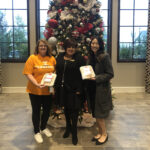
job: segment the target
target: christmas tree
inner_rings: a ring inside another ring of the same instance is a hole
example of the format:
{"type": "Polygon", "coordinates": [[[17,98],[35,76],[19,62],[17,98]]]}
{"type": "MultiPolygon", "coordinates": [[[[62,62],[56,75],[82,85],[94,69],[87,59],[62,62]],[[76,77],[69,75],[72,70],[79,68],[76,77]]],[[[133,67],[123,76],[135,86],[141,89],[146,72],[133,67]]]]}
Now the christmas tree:
{"type": "Polygon", "coordinates": [[[98,0],[52,0],[54,1],[50,1],[50,5],[47,14],[48,15],[47,22],[45,26],[44,36],[48,41],[50,44],[54,45],[58,42],[59,45],[63,45],[64,40],[68,39],[69,38],[73,38],[77,41],[78,45],[78,51],[79,49],[82,53],[82,54],[86,56],[88,54],[89,46],[92,37],[95,36],[103,36],[103,32],[104,30],[102,17],[99,15],[101,4],[98,0]]]}

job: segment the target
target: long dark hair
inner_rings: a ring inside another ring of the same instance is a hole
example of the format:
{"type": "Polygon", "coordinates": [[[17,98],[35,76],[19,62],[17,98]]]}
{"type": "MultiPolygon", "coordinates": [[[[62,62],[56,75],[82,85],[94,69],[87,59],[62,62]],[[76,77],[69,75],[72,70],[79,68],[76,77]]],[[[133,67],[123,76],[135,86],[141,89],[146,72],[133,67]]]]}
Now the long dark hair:
{"type": "Polygon", "coordinates": [[[91,48],[91,44],[94,39],[97,39],[99,46],[99,51],[98,49],[97,54],[102,53],[106,52],[105,51],[104,46],[104,42],[102,38],[100,37],[93,37],[90,43],[90,48],[89,53],[90,55],[94,55],[94,53],[91,48]]]}
{"type": "Polygon", "coordinates": [[[100,37],[93,37],[90,43],[89,57],[89,60],[90,66],[91,64],[94,68],[95,66],[97,60],[96,60],[96,56],[97,56],[101,54],[104,54],[105,52],[104,46],[104,42],[102,38],[100,37]],[[95,55],[91,48],[91,44],[94,39],[97,39],[99,45],[99,49],[96,53],[96,55],[95,57],[95,55]]]}

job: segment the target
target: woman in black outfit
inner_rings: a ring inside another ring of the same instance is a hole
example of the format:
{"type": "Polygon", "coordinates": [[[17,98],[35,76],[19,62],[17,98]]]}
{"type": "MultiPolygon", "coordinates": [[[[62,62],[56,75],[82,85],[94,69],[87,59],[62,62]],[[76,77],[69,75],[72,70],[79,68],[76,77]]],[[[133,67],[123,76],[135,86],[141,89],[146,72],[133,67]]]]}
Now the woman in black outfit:
{"type": "Polygon", "coordinates": [[[87,88],[90,100],[90,102],[92,110],[93,118],[95,116],[99,131],[97,135],[94,137],[93,137],[92,141],[96,141],[96,145],[99,145],[105,143],[108,139],[107,130],[106,132],[105,118],[108,117],[110,110],[112,110],[113,106],[112,102],[111,89],[110,80],[113,78],[114,74],[111,62],[108,54],[104,52],[104,43],[102,39],[98,37],[96,37],[92,39],[90,47],[89,57],[88,64],[92,66],[95,72],[96,76],[95,78],[91,78],[91,80],[89,80],[89,83],[87,88]]]}
{"type": "Polygon", "coordinates": [[[63,136],[65,138],[69,137],[69,134],[72,133],[72,142],[75,146],[76,145],[78,141],[77,134],[77,126],[79,111],[83,102],[82,98],[83,88],[82,84],[82,80],[79,68],[84,65],[85,65],[85,63],[84,59],[79,52],[76,52],[76,42],[73,40],[69,39],[64,42],[64,46],[65,52],[59,54],[56,60],[57,64],[56,67],[56,71],[57,77],[55,83],[56,104],[57,105],[60,107],[64,107],[64,111],[66,120],[66,128],[65,132],[63,136]]]}

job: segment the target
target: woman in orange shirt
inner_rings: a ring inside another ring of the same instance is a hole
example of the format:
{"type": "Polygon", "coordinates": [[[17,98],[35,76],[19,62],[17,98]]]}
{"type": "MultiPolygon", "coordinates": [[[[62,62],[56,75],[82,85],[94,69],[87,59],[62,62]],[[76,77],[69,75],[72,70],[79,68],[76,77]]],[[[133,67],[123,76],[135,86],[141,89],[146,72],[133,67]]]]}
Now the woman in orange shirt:
{"type": "Polygon", "coordinates": [[[53,135],[52,134],[49,129],[46,128],[47,123],[49,116],[51,105],[52,100],[51,95],[52,93],[49,92],[49,88],[47,86],[41,85],[41,81],[45,73],[50,73],[55,72],[55,68],[56,62],[55,58],[51,55],[51,50],[46,40],[43,39],[38,41],[34,54],[29,57],[25,64],[24,70],[23,73],[27,78],[28,80],[27,91],[29,94],[30,99],[32,108],[32,118],[34,129],[34,133],[35,133],[34,137],[35,139],[38,143],[42,143],[43,142],[42,133],[46,135],[47,137],[51,137],[53,135]],[[41,108],[42,106],[43,110],[42,116],[40,116],[41,108]]]}

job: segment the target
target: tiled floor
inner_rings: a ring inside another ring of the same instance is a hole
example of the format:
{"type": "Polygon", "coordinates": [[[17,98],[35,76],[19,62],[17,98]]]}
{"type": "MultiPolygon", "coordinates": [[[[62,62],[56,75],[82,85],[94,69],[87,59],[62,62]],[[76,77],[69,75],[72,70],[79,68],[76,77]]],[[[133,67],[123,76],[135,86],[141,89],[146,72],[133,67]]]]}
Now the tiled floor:
{"type": "Polygon", "coordinates": [[[117,99],[114,100],[115,107],[109,117],[107,121],[107,125],[109,137],[109,141],[105,144],[100,146],[96,146],[95,144],[90,141],[92,137],[96,132],[95,126],[88,128],[78,128],[78,134],[79,142],[77,146],[73,146],[71,142],[71,137],[67,139],[63,139],[62,137],[64,130],[63,128],[55,128],[48,126],[51,130],[53,134],[53,137],[48,139],[49,138],[44,137],[44,144],[38,144],[34,141],[33,136],[31,117],[31,109],[29,100],[27,94],[1,94],[0,97],[0,150],[150,150],[150,95],[143,93],[136,93],[134,94],[116,94],[117,99]]]}

